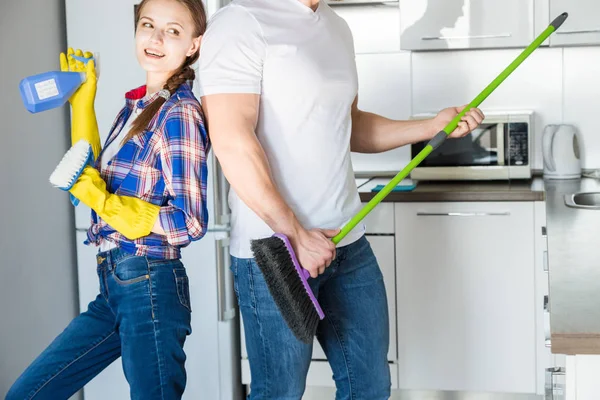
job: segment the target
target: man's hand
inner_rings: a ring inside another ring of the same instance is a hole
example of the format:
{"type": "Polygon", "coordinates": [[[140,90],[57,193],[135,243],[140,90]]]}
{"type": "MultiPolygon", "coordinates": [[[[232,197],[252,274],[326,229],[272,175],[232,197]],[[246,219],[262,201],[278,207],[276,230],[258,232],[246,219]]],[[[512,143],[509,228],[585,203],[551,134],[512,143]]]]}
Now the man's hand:
{"type": "Polygon", "coordinates": [[[306,230],[299,227],[297,233],[288,237],[294,249],[297,258],[301,266],[309,272],[311,277],[315,278],[319,275],[322,274],[335,258],[336,254],[336,246],[331,240],[339,231],[339,229],[332,230],[330,229],[318,229],[306,230]]]}
{"type": "MultiPolygon", "coordinates": [[[[448,136],[451,138],[463,137],[477,128],[484,118],[484,114],[477,108],[472,108],[462,117],[457,128],[448,136]]],[[[466,107],[466,105],[461,107],[451,107],[441,110],[432,120],[434,135],[445,128],[444,127],[466,107]]]]}

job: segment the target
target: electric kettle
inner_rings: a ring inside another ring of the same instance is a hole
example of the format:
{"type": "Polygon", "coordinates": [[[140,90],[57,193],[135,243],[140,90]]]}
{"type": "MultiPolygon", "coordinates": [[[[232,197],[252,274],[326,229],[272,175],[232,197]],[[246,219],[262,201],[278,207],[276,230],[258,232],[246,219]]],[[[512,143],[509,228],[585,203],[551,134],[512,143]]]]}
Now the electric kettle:
{"type": "Polygon", "coordinates": [[[543,160],[544,167],[543,172],[544,179],[576,179],[581,177],[581,171],[580,150],[577,129],[571,125],[556,125],[552,124],[545,127],[542,140],[543,160]]]}

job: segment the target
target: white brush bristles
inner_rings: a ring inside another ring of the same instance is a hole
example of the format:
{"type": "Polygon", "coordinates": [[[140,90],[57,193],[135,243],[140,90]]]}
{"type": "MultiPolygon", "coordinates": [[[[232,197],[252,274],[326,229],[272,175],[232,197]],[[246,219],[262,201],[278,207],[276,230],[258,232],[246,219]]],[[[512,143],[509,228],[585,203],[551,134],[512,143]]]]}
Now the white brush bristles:
{"type": "Polygon", "coordinates": [[[50,184],[63,190],[70,190],[91,158],[92,150],[90,144],[86,141],[82,139],[74,144],[65,154],[49,178],[50,184]]]}

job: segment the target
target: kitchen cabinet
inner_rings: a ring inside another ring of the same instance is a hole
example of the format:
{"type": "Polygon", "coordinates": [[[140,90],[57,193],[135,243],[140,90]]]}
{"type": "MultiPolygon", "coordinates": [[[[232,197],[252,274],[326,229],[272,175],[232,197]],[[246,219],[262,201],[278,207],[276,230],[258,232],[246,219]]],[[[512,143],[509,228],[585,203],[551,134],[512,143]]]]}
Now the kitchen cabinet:
{"type": "Polygon", "coordinates": [[[353,34],[355,54],[383,53],[391,53],[400,51],[400,12],[398,2],[385,2],[366,4],[349,5],[349,4],[338,5],[334,2],[329,2],[333,10],[347,22],[353,34]]]}
{"type": "Polygon", "coordinates": [[[551,19],[564,12],[568,12],[569,16],[562,26],[550,37],[550,46],[587,45],[600,45],[600,14],[600,6],[597,0],[550,0],[550,15],[551,19]]]}
{"type": "MultiPolygon", "coordinates": [[[[360,54],[356,56],[356,61],[359,84],[358,99],[358,105],[359,109],[369,112],[375,113],[390,119],[409,119],[411,115],[411,52],[398,52],[383,54],[360,54]]],[[[353,169],[357,174],[377,175],[380,171],[400,171],[410,160],[410,146],[406,146],[380,153],[369,154],[365,153],[351,153],[353,169]]]]}
{"type": "Polygon", "coordinates": [[[430,203],[396,203],[396,263],[399,389],[543,394],[546,368],[551,366],[550,350],[544,345],[543,300],[547,292],[547,278],[543,265],[544,238],[542,232],[545,217],[543,202],[434,202],[430,203]]]}
{"type": "Polygon", "coordinates": [[[600,356],[596,355],[570,355],[566,357],[566,388],[564,400],[591,399],[597,398],[600,391],[600,382],[597,378],[600,373],[600,356]]]}
{"type": "Polygon", "coordinates": [[[400,0],[400,21],[401,37],[400,42],[402,50],[430,50],[525,47],[534,39],[535,27],[535,17],[534,0],[506,0],[501,2],[496,0],[400,0]]]}

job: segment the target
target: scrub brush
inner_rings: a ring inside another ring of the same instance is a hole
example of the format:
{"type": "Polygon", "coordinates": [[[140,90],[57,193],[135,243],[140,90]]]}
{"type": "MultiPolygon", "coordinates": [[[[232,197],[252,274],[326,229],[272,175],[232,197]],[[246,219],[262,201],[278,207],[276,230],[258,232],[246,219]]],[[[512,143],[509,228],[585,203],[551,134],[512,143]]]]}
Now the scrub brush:
{"type": "Polygon", "coordinates": [[[92,163],[93,157],[92,146],[86,140],[81,139],[70,148],[65,154],[49,178],[50,183],[54,186],[64,191],[69,191],[73,186],[87,165],[92,163]]]}

